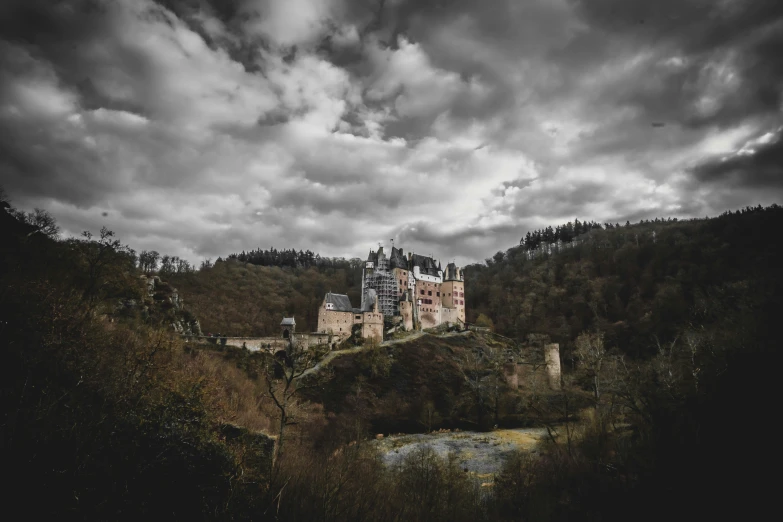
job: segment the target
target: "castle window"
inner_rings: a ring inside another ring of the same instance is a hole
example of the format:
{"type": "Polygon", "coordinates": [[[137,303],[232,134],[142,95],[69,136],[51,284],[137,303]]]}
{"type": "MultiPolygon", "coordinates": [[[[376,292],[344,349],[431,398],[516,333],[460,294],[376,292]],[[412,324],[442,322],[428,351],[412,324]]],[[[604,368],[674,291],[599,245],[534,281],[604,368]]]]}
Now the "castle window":
{"type": "Polygon", "coordinates": [[[436,296],[440,297],[440,292],[436,292],[436,296]]]}
{"type": "Polygon", "coordinates": [[[420,290],[420,294],[423,295],[424,295],[425,291],[424,290],[420,290]]]}
{"type": "Polygon", "coordinates": [[[432,291],[428,291],[428,295],[431,296],[432,295],[432,291]]]}
{"type": "Polygon", "coordinates": [[[361,315],[357,315],[356,314],[355,319],[359,320],[361,319],[361,315]]]}

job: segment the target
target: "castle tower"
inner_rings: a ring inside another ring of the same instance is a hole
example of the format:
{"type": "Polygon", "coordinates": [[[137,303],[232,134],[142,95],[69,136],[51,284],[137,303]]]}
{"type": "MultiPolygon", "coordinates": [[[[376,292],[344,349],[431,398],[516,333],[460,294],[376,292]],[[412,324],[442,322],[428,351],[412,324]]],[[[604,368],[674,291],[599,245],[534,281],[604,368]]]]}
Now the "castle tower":
{"type": "Polygon", "coordinates": [[[296,325],[294,317],[286,318],[284,317],[280,324],[281,330],[282,338],[288,340],[293,339],[294,334],[296,325]]]}
{"type": "Polygon", "coordinates": [[[380,246],[377,252],[371,251],[365,264],[362,277],[362,302],[360,306],[361,310],[368,310],[372,308],[373,303],[366,300],[367,292],[370,289],[374,290],[378,300],[378,305],[381,313],[385,316],[392,316],[398,314],[398,303],[399,299],[398,290],[398,286],[393,275],[389,268],[389,260],[385,254],[382,246],[380,246]]]}
{"type": "Polygon", "coordinates": [[[464,324],[465,320],[464,281],[462,270],[453,263],[449,263],[446,268],[444,276],[444,282],[441,287],[442,291],[442,299],[443,307],[454,311],[455,323],[460,321],[464,324]]]}

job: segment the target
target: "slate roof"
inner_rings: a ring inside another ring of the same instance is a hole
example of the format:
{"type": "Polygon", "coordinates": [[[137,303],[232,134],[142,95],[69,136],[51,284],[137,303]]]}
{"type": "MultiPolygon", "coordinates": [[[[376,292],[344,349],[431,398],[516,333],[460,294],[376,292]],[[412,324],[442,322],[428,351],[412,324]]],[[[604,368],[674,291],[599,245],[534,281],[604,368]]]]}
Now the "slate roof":
{"type": "MultiPolygon", "coordinates": [[[[414,266],[419,266],[421,273],[437,277],[442,269],[440,263],[431,257],[415,254],[411,254],[410,262],[405,255],[402,248],[392,247],[391,252],[388,258],[388,269],[399,268],[407,270],[412,270],[414,266]]],[[[377,252],[370,251],[367,260],[374,263],[377,269],[379,257],[384,256],[383,246],[380,246],[377,252]]]]}
{"type": "Polygon", "coordinates": [[[337,311],[349,312],[353,312],[353,308],[351,304],[348,296],[343,294],[335,294],[330,292],[326,294],[326,302],[334,305],[334,310],[337,311]]]}
{"type": "Polygon", "coordinates": [[[412,267],[419,266],[421,273],[426,275],[437,276],[439,275],[439,268],[433,258],[416,254],[412,255],[411,263],[412,267]]]}
{"type": "Polygon", "coordinates": [[[408,261],[403,252],[402,248],[398,248],[392,247],[391,255],[389,262],[390,269],[397,268],[408,270],[408,261]]]}
{"type": "Polygon", "coordinates": [[[457,275],[457,268],[454,262],[447,264],[446,270],[444,274],[444,280],[458,280],[457,275]]]}
{"type": "Polygon", "coordinates": [[[294,317],[286,318],[284,317],[280,324],[282,326],[295,326],[295,321],[294,317]]]}

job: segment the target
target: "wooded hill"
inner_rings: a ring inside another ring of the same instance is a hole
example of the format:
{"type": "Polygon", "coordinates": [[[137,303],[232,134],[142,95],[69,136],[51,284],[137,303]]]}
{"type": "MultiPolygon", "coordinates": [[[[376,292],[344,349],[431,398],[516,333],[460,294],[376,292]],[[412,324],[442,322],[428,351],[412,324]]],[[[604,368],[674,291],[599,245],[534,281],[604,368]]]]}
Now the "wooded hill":
{"type": "MultiPolygon", "coordinates": [[[[498,330],[518,339],[533,331],[560,341],[565,363],[561,391],[544,394],[505,389],[490,355],[497,345],[468,333],[445,338],[423,337],[397,345],[374,347],[334,360],[324,382],[305,380],[298,396],[279,376],[297,365],[293,347],[280,358],[217,345],[186,346],[170,326],[182,311],[172,307],[173,286],[151,298],[145,291],[134,253],[105,230],[98,236],[56,240],[56,223],[43,213],[0,212],[0,348],[2,355],[2,460],[10,485],[4,489],[7,510],[36,518],[132,520],[166,517],[172,520],[629,520],[759,518],[775,499],[774,484],[759,467],[773,458],[774,446],[743,435],[775,411],[783,288],[778,240],[783,221],[780,207],[748,209],[709,220],[594,229],[569,241],[518,248],[494,256],[487,266],[471,265],[467,279],[469,312],[493,319],[498,330]],[[515,420],[553,427],[546,415],[557,417],[558,431],[535,458],[522,454],[509,459],[491,489],[478,489],[453,459],[445,462],[427,450],[409,455],[399,467],[386,468],[367,440],[371,429],[428,429],[475,417],[478,428],[482,412],[492,421],[515,420]],[[270,469],[269,438],[255,430],[271,431],[288,419],[287,448],[270,469]],[[275,404],[289,390],[285,416],[275,404]],[[31,492],[45,494],[45,502],[28,502],[31,492]]],[[[300,305],[314,311],[325,290],[358,289],[359,271],[264,267],[224,262],[172,282],[191,311],[198,305],[202,323],[222,328],[239,311],[238,329],[252,325],[261,307],[288,307],[298,294],[314,300],[300,305]],[[201,302],[188,292],[187,283],[203,293],[201,302]]],[[[278,316],[260,322],[273,333],[278,316]]]]}
{"type": "MultiPolygon", "coordinates": [[[[520,340],[532,333],[546,334],[567,349],[582,331],[597,328],[604,332],[609,342],[629,354],[650,355],[658,344],[672,340],[686,323],[688,311],[697,306],[703,309],[716,299],[732,298],[751,274],[766,274],[774,267],[777,244],[773,239],[781,228],[781,207],[748,208],[715,218],[683,221],[658,219],[625,226],[578,221],[525,234],[520,245],[465,268],[468,322],[490,319],[497,332],[520,340]]],[[[347,260],[323,258],[309,252],[269,249],[236,254],[198,271],[168,272],[164,278],[181,291],[187,309],[200,319],[203,332],[227,335],[276,335],[281,316],[296,316],[298,331],[311,331],[317,327],[317,310],[326,291],[347,293],[354,303],[360,302],[361,262],[357,259],[347,260]]]]}
{"type": "Polygon", "coordinates": [[[777,275],[781,261],[779,239],[783,224],[783,207],[774,206],[767,208],[747,208],[738,212],[728,212],[716,218],[685,221],[656,221],[605,229],[595,228],[567,242],[544,243],[531,250],[522,245],[497,254],[486,263],[466,266],[466,301],[469,321],[474,321],[481,314],[491,318],[498,333],[521,339],[530,333],[545,333],[568,350],[578,335],[585,330],[599,330],[605,333],[607,343],[632,356],[649,356],[656,352],[658,345],[670,342],[690,326],[708,320],[719,320],[718,308],[722,306],[748,307],[765,291],[769,278],[777,275]]]}
{"type": "Polygon", "coordinates": [[[297,323],[297,331],[307,332],[316,330],[318,308],[328,291],[348,294],[355,306],[360,303],[361,271],[359,261],[336,263],[338,269],[331,265],[304,268],[254,265],[231,258],[195,272],[169,274],[166,279],[179,290],[185,301],[185,308],[199,318],[203,333],[220,333],[226,336],[266,336],[279,334],[280,318],[294,316],[297,323]]]}

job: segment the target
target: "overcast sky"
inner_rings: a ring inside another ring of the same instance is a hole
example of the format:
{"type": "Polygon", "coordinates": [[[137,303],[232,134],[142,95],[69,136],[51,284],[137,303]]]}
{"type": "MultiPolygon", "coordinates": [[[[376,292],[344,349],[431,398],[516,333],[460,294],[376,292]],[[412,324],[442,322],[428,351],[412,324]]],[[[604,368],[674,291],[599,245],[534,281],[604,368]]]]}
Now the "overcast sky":
{"type": "Polygon", "coordinates": [[[108,226],[135,250],[152,249],[196,261],[260,247],[310,249],[323,255],[357,257],[392,237],[404,249],[462,263],[482,259],[516,244],[527,230],[572,220],[621,221],[662,216],[708,216],[747,205],[781,203],[783,191],[783,2],[776,0],[329,0],[1,0],[0,5],[0,182],[17,207],[49,209],[67,235],[108,226]]]}

